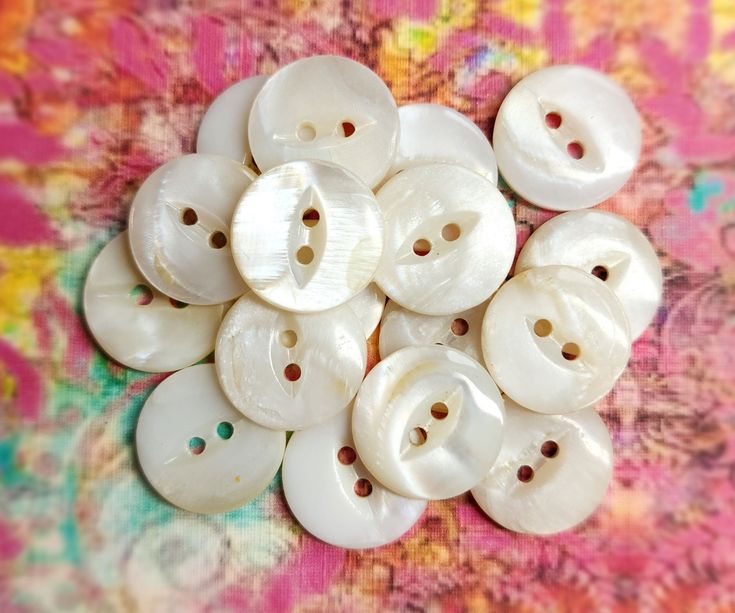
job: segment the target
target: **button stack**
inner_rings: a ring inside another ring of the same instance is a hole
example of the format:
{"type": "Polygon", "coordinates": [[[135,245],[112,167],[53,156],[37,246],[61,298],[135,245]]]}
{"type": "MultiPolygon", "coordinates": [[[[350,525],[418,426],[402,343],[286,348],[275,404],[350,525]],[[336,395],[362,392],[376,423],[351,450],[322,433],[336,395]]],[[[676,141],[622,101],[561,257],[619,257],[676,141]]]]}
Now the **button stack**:
{"type": "Polygon", "coordinates": [[[128,367],[149,372],[179,371],[163,381],[145,402],[136,428],[137,455],[148,482],[169,502],[194,513],[220,513],[247,504],[268,486],[281,465],[284,496],[297,522],[320,540],[344,548],[376,547],[398,539],[419,520],[428,503],[471,492],[484,512],[507,530],[546,535],[572,528],[593,513],[603,499],[614,469],[611,436],[593,405],[611,390],[627,365],[632,343],[652,321],[662,296],[662,274],[654,248],[635,226],[614,214],[589,209],[617,192],[635,169],[641,146],[641,122],[627,94],[607,76],[580,66],[556,66],[528,75],[511,90],[495,118],[494,150],[480,128],[456,111],[433,103],[397,107],[388,87],[370,69],[344,57],[318,56],[295,61],[269,77],[254,76],[232,86],[214,100],[201,121],[196,152],[165,163],[143,182],[131,206],[128,231],[111,240],[92,265],[83,292],[88,329],[109,357],[128,367]],[[498,188],[498,171],[508,185],[532,205],[564,212],[541,226],[523,246],[514,266],[516,235],[512,210],[498,188]],[[378,344],[382,360],[367,374],[368,340],[378,344]],[[197,364],[214,350],[214,363],[197,364]]]}

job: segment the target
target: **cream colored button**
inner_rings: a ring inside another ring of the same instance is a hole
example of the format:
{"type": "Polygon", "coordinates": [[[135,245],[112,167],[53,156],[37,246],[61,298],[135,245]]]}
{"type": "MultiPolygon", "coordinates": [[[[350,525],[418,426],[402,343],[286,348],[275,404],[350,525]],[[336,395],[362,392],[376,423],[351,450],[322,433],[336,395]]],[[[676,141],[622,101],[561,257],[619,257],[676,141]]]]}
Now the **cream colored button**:
{"type": "Polygon", "coordinates": [[[347,548],[360,548],[377,547],[396,540],[413,526],[422,514],[427,504],[425,500],[404,498],[386,489],[369,473],[356,453],[351,431],[351,410],[346,410],[324,423],[292,435],[287,446],[282,472],[284,494],[291,511],[302,526],[316,537],[332,545],[347,548]]]}
{"type": "Polygon", "coordinates": [[[379,323],[385,307],[386,297],[376,284],[372,283],[350,300],[347,304],[354,312],[363,325],[365,332],[366,339],[370,337],[375,330],[379,323]]]}
{"type": "Polygon", "coordinates": [[[171,504],[196,513],[220,513],[242,506],[259,495],[269,484],[280,466],[285,447],[285,433],[261,427],[247,419],[232,406],[219,387],[214,365],[205,364],[191,367],[170,376],[155,389],[144,405],[139,418],[136,433],[136,449],[141,468],[152,487],[171,504]]]}
{"type": "Polygon", "coordinates": [[[604,422],[594,410],[589,408],[567,415],[542,415],[527,410],[506,398],[506,418],[502,448],[496,461],[483,481],[472,489],[472,495],[484,511],[494,520],[510,530],[534,534],[551,534],[572,528],[590,516],[602,501],[612,477],[613,453],[610,437],[604,422]]]}
{"type": "Polygon", "coordinates": [[[496,386],[484,368],[464,353],[447,347],[424,346],[402,348],[381,361],[369,373],[355,400],[353,419],[353,434],[357,452],[368,470],[385,486],[403,496],[426,499],[444,499],[463,493],[478,483],[488,472],[500,449],[503,427],[503,402],[496,386]]]}
{"type": "Polygon", "coordinates": [[[213,100],[204,115],[199,127],[196,146],[196,152],[222,155],[247,166],[253,161],[248,140],[248,121],[251,109],[256,96],[267,80],[266,76],[259,75],[244,79],[226,89],[213,100]]]}
{"type": "Polygon", "coordinates": [[[271,429],[299,430],[323,421],[347,407],[354,397],[363,379],[366,367],[366,346],[363,326],[349,307],[343,306],[323,313],[311,314],[298,314],[282,311],[265,303],[251,293],[244,296],[233,306],[225,317],[217,337],[215,361],[222,388],[233,404],[250,419],[271,429]]]}
{"type": "Polygon", "coordinates": [[[500,288],[491,301],[483,322],[482,340],[485,363],[498,386],[511,398],[528,409],[542,413],[557,414],[570,413],[592,404],[609,392],[627,364],[631,348],[629,325],[623,307],[615,295],[602,281],[579,269],[565,266],[548,266],[528,270],[514,277],[500,288]]]}
{"type": "Polygon", "coordinates": [[[488,139],[480,128],[466,116],[448,107],[435,104],[413,104],[399,107],[400,131],[398,148],[395,160],[387,176],[392,176],[408,167],[430,163],[446,163],[462,166],[482,175],[497,185],[497,166],[494,153],[488,139]]]}
{"type": "Polygon", "coordinates": [[[531,236],[523,247],[516,264],[515,271],[520,272],[529,268],[555,264],[574,266],[591,273],[605,282],[619,298],[629,319],[632,339],[638,338],[653,319],[661,302],[663,282],[661,268],[655,250],[644,234],[634,225],[622,217],[604,211],[591,210],[569,212],[558,216],[541,225],[531,236]]]}
{"type": "Polygon", "coordinates": [[[390,300],[382,317],[379,341],[380,356],[384,358],[403,347],[425,345],[440,345],[449,346],[464,352],[479,362],[483,362],[481,339],[482,322],[488,303],[484,302],[476,307],[458,314],[441,316],[428,316],[415,313],[401,307],[390,300]]]}
{"type": "Polygon", "coordinates": [[[412,311],[429,315],[444,315],[462,312],[487,300],[506,278],[515,254],[515,227],[512,214],[504,198],[494,185],[479,175],[460,166],[437,164],[406,169],[388,181],[376,195],[385,220],[385,240],[383,253],[375,280],[389,298],[412,311]]]}
{"type": "Polygon", "coordinates": [[[627,93],[612,80],[603,74],[582,66],[563,65],[546,68],[530,74],[514,86],[501,105],[495,122],[493,144],[499,169],[506,182],[519,194],[531,203],[553,210],[570,210],[590,207],[608,198],[620,189],[630,176],[639,158],[641,146],[641,125],[639,116],[627,93]]]}
{"type": "Polygon", "coordinates": [[[128,367],[147,372],[166,372],[180,369],[199,361],[213,350],[215,336],[227,306],[223,305],[202,306],[188,305],[169,298],[151,287],[137,270],[130,254],[127,232],[123,232],[109,242],[99,254],[90,268],[84,287],[83,308],[88,328],[103,351],[115,360],[128,367]]]}
{"type": "Polygon", "coordinates": [[[129,235],[132,253],[138,267],[149,282],[162,292],[176,299],[193,304],[215,304],[234,299],[246,291],[246,287],[233,262],[230,246],[230,224],[236,203],[255,177],[254,173],[232,160],[219,156],[204,154],[189,154],[175,159],[160,167],[148,177],[138,191],[132,204],[129,221],[129,235]]]}
{"type": "Polygon", "coordinates": [[[365,288],[372,279],[382,251],[383,231],[382,217],[373,193],[351,173],[336,165],[314,161],[298,161],[277,167],[260,176],[245,193],[235,212],[232,227],[233,252],[237,266],[250,287],[263,299],[283,309],[298,312],[322,311],[345,303],[365,288]]]}
{"type": "Polygon", "coordinates": [[[347,168],[372,188],[386,175],[394,157],[399,128],[397,107],[389,89],[378,76],[365,66],[343,57],[331,56],[315,56],[299,60],[281,69],[270,78],[256,98],[249,120],[249,138],[254,159],[262,172],[289,161],[310,159],[333,162],[347,168]]]}

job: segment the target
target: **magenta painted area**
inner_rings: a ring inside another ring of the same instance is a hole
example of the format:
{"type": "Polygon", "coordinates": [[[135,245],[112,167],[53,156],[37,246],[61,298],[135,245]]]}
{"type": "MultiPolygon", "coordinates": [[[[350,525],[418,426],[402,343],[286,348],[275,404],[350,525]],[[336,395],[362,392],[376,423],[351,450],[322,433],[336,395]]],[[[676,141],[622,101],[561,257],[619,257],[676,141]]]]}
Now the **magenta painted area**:
{"type": "Polygon", "coordinates": [[[199,80],[207,91],[216,94],[221,92],[225,87],[225,42],[226,31],[224,23],[220,20],[207,16],[196,18],[192,25],[193,43],[193,58],[199,80]]]}
{"type": "Polygon", "coordinates": [[[10,344],[4,340],[0,338],[0,372],[13,380],[13,395],[10,400],[10,405],[19,418],[27,422],[35,421],[39,417],[43,402],[43,383],[40,375],[31,363],[10,344]]]}
{"type": "Polygon", "coordinates": [[[6,179],[0,177],[0,211],[3,217],[3,223],[0,223],[0,243],[13,246],[25,246],[37,244],[51,243],[56,239],[57,233],[49,219],[45,217],[21,191],[18,186],[6,179]]]}
{"type": "Polygon", "coordinates": [[[8,562],[13,559],[19,556],[23,549],[23,542],[14,534],[12,524],[8,523],[4,519],[0,518],[0,561],[8,562]]]}
{"type": "Polygon", "coordinates": [[[135,20],[127,18],[121,18],[113,23],[110,28],[109,39],[115,63],[125,72],[136,78],[152,92],[159,93],[163,92],[167,87],[168,76],[166,59],[163,50],[153,34],[145,29],[143,25],[135,20]]]}
{"type": "Polygon", "coordinates": [[[42,164],[59,158],[65,151],[62,145],[53,137],[38,133],[31,125],[18,121],[10,123],[0,123],[0,159],[4,158],[18,161],[29,164],[42,164]]]}
{"type": "Polygon", "coordinates": [[[377,17],[386,18],[408,17],[420,21],[431,19],[436,14],[438,0],[370,0],[369,5],[371,13],[377,17]]]}

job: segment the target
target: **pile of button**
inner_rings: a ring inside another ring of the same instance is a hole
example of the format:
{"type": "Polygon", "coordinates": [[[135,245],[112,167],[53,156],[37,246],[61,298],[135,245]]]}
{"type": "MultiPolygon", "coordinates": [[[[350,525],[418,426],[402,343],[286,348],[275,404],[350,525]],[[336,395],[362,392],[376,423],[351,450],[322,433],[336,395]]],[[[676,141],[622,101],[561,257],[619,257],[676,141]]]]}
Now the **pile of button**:
{"type": "Polygon", "coordinates": [[[500,525],[519,532],[550,534],[572,527],[589,516],[602,500],[612,475],[612,446],[608,430],[592,406],[611,390],[627,364],[633,342],[653,319],[662,295],[662,279],[656,253],[640,230],[614,214],[588,209],[618,192],[633,171],[641,146],[640,120],[627,94],[607,77],[584,67],[557,65],[522,78],[503,101],[494,126],[494,150],[477,125],[452,109],[428,103],[397,107],[388,87],[369,68],[342,57],[319,56],[296,61],[270,76],[245,79],[216,97],[200,124],[196,152],[165,163],[145,180],[132,203],[128,230],[108,243],[91,267],[84,290],[84,308],[90,331],[107,355],[130,368],[151,372],[180,371],[165,379],[146,400],[137,425],[136,444],[140,465],[152,487],[174,505],[198,513],[220,513],[246,504],[266,488],[282,464],[283,491],[292,513],[305,529],[331,545],[356,548],[379,546],[400,537],[419,519],[428,502],[471,492],[480,507],[500,525]],[[498,165],[506,182],[529,203],[565,212],[542,225],[525,244],[508,279],[517,248],[513,212],[496,186],[498,165]],[[366,375],[366,340],[379,326],[380,362],[366,375]],[[214,362],[191,366],[214,350],[214,362]]]}

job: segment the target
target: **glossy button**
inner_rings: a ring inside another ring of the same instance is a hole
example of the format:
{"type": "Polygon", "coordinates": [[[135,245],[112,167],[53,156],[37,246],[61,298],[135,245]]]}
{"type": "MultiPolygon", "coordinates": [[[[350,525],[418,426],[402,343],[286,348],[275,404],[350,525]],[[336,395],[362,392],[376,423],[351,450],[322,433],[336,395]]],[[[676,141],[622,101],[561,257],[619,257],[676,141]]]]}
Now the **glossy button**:
{"type": "Polygon", "coordinates": [[[386,487],[406,497],[429,499],[444,499],[463,493],[475,485],[486,475],[500,448],[503,428],[503,402],[496,386],[484,368],[464,353],[447,347],[429,346],[404,348],[390,355],[370,371],[355,400],[353,419],[353,434],[357,452],[368,470],[386,487]]]}
{"type": "Polygon", "coordinates": [[[234,299],[247,289],[234,264],[230,247],[230,225],[235,206],[243,193],[256,175],[235,161],[219,156],[204,154],[192,154],[177,158],[160,167],[147,178],[138,191],[132,204],[129,220],[129,235],[133,256],[138,267],[149,282],[162,292],[176,299],[193,304],[215,304],[234,299]]]}
{"type": "Polygon", "coordinates": [[[184,368],[203,358],[213,350],[215,337],[225,310],[225,305],[195,306],[173,300],[152,288],[137,270],[130,254],[127,232],[123,232],[108,243],[96,258],[89,271],[84,288],[83,307],[88,328],[101,348],[113,359],[128,367],[147,372],[166,372],[184,368]]]}
{"type": "Polygon", "coordinates": [[[380,356],[384,358],[403,347],[423,345],[440,345],[449,346],[464,352],[479,362],[483,362],[481,339],[482,322],[488,303],[484,302],[478,306],[458,314],[439,316],[426,316],[409,311],[390,301],[386,307],[382,320],[379,341],[380,356]]]}
{"type": "Polygon", "coordinates": [[[364,326],[366,340],[370,337],[375,330],[379,323],[385,307],[386,299],[385,295],[376,284],[372,283],[347,303],[364,326]]]}
{"type": "Polygon", "coordinates": [[[221,385],[231,402],[250,419],[269,428],[287,430],[303,429],[325,420],[346,407],[353,399],[362,381],[366,366],[366,346],[363,326],[349,307],[343,306],[324,313],[299,315],[277,309],[259,299],[251,293],[240,298],[225,317],[217,337],[215,360],[221,385]]]}
{"type": "Polygon", "coordinates": [[[488,139],[480,128],[467,117],[451,108],[435,104],[413,104],[399,107],[400,132],[398,148],[394,162],[388,174],[391,176],[408,167],[430,163],[446,163],[462,166],[482,175],[497,185],[497,166],[494,153],[488,139]]]}
{"type": "Polygon", "coordinates": [[[281,69],[270,78],[256,98],[249,120],[249,137],[254,159],[262,172],[289,161],[310,159],[334,162],[350,170],[372,188],[381,181],[390,167],[395,153],[399,127],[397,107],[389,89],[378,76],[365,66],[343,57],[331,56],[314,56],[299,60],[281,69]]]}
{"type": "Polygon", "coordinates": [[[222,155],[245,165],[251,164],[252,160],[248,137],[248,122],[252,105],[256,96],[267,80],[266,76],[259,75],[247,78],[236,83],[225,90],[214,99],[203,116],[198,132],[196,147],[197,152],[222,155]]]}
{"type": "Polygon", "coordinates": [[[459,166],[438,164],[406,169],[388,181],[376,195],[385,220],[385,240],[383,254],[376,275],[376,281],[389,298],[412,311],[429,315],[445,315],[465,311],[487,300],[505,279],[515,254],[515,227],[512,214],[504,198],[495,186],[480,175],[459,166]]]}
{"type": "Polygon", "coordinates": [[[351,410],[346,410],[323,424],[293,434],[287,446],[282,473],[284,493],[291,511],[302,526],[313,535],[330,544],[346,548],[360,548],[375,547],[389,543],[400,537],[416,523],[427,505],[426,501],[402,497],[386,489],[368,471],[356,453],[351,431],[351,410]]]}
{"type": "Polygon", "coordinates": [[[652,321],[660,304],[662,295],[662,273],[655,250],[646,237],[638,228],[624,218],[608,212],[592,210],[568,212],[553,218],[545,223],[533,233],[524,246],[516,263],[516,273],[529,268],[555,264],[574,266],[589,272],[605,282],[621,301],[630,322],[632,339],[637,338],[652,321]]]}
{"type": "Polygon", "coordinates": [[[351,173],[335,165],[323,162],[301,161],[282,165],[260,176],[245,193],[236,210],[232,226],[233,251],[237,266],[250,287],[265,300],[283,309],[299,312],[321,311],[343,304],[363,290],[372,279],[382,251],[383,221],[373,193],[351,173]]]}
{"type": "Polygon", "coordinates": [[[139,417],[136,433],[136,449],[141,468],[152,487],[169,502],[186,510],[198,513],[220,513],[242,506],[260,494],[268,485],[277,471],[284,453],[285,433],[261,427],[247,419],[231,405],[219,387],[213,364],[192,366],[171,376],[156,388],[146,402],[139,417]]]}
{"type": "Polygon", "coordinates": [[[641,146],[641,126],[638,114],[627,93],[611,79],[603,74],[582,66],[563,65],[546,68],[530,74],[514,86],[501,105],[495,123],[493,143],[499,169],[503,177],[514,190],[531,203],[553,210],[570,210],[590,207],[608,198],[620,189],[630,176],[638,160],[641,146]]]}
{"type": "Polygon", "coordinates": [[[610,436],[604,422],[594,410],[589,408],[567,415],[542,415],[527,410],[506,398],[506,418],[502,448],[496,461],[483,481],[472,489],[472,495],[484,511],[494,520],[510,530],[534,534],[551,534],[570,529],[590,516],[602,501],[612,477],[613,453],[610,436]]]}
{"type": "Polygon", "coordinates": [[[565,266],[548,266],[527,270],[514,277],[501,287],[491,301],[483,322],[482,340],[485,363],[498,386],[511,398],[528,409],[542,413],[557,414],[570,413],[592,404],[609,392],[627,364],[631,348],[629,325],[622,305],[614,294],[602,281],[578,269],[565,266]]]}

